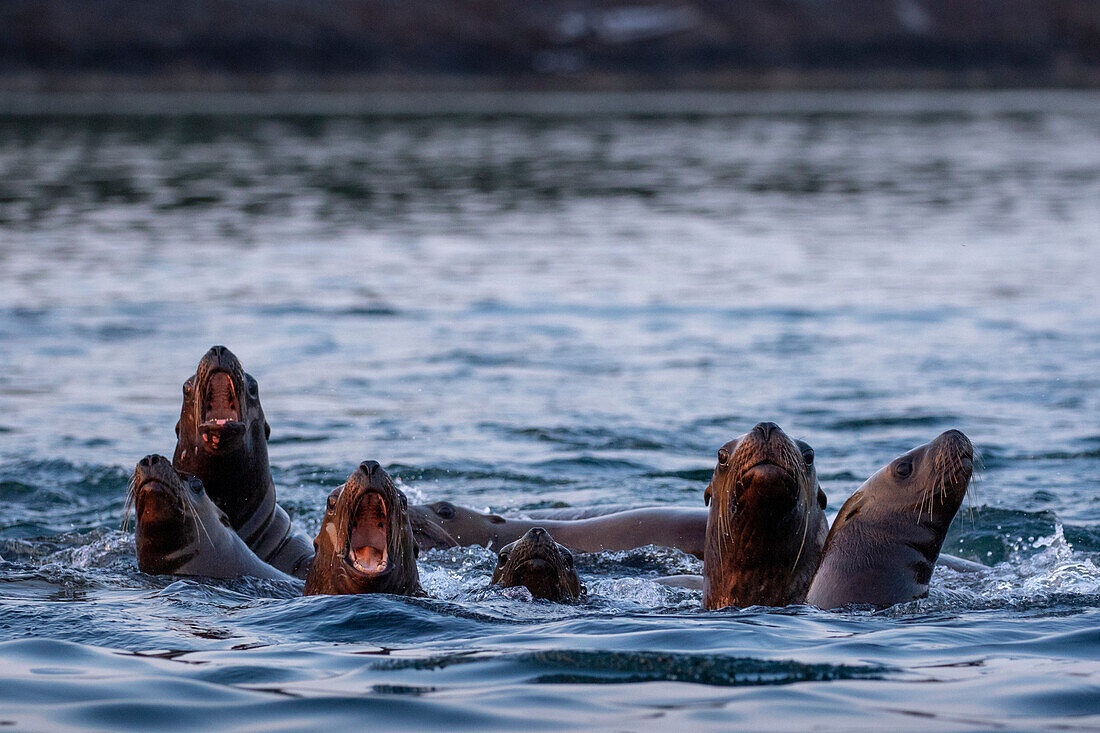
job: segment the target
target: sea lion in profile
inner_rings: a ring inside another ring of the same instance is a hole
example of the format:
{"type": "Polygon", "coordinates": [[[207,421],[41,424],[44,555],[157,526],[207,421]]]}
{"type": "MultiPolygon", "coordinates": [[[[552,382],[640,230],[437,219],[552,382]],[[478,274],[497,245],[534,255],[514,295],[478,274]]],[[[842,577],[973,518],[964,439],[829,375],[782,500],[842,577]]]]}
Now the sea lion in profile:
{"type": "Polygon", "coordinates": [[[304,595],[326,594],[330,595],[376,593],[422,595],[416,560],[419,552],[408,518],[407,499],[377,462],[367,461],[359,466],[344,483],[329,495],[322,525],[314,542],[316,553],[305,583],[304,595]]]}
{"type": "Polygon", "coordinates": [[[423,549],[478,545],[496,550],[518,539],[535,527],[542,527],[552,534],[558,542],[575,551],[588,552],[628,550],[652,544],[676,548],[702,559],[706,517],[693,508],[673,507],[646,507],[574,520],[526,519],[487,514],[445,501],[410,507],[410,516],[417,541],[423,549]]]}
{"type": "Polygon", "coordinates": [[[781,606],[803,602],[818,563],[828,529],[824,513],[826,498],[818,483],[812,448],[803,441],[792,441],[774,422],[761,422],[746,434],[727,443],[718,452],[718,462],[704,496],[710,510],[707,523],[703,576],[703,604],[705,609],[758,605],[781,606]]]}
{"type": "Polygon", "coordinates": [[[529,530],[520,538],[502,548],[491,580],[492,584],[507,587],[525,586],[534,597],[557,602],[576,601],[584,591],[575,569],[573,556],[569,550],[556,542],[544,528],[536,527],[529,530]]]}
{"type": "Polygon", "coordinates": [[[842,506],[827,537],[821,563],[806,596],[807,604],[829,609],[855,604],[866,604],[881,608],[926,596],[931,575],[947,531],[965,496],[973,470],[974,451],[970,440],[959,430],[949,430],[931,441],[897,458],[870,477],[842,506]]]}
{"type": "Polygon", "coordinates": [[[290,581],[292,578],[260,560],[232,529],[226,516],[209,498],[200,479],[175,470],[167,458],[153,454],[140,460],[134,470],[127,505],[133,503],[136,518],[135,537],[138,566],[142,572],[153,574],[231,578],[246,576],[290,581]]]}
{"type": "Polygon", "coordinates": [[[306,577],[313,552],[308,536],[293,529],[288,515],[276,502],[275,488],[269,469],[267,442],[271,431],[261,406],[257,381],[244,371],[237,357],[224,346],[213,346],[201,359],[194,375],[184,383],[181,415],[176,427],[177,443],[172,463],[177,469],[200,477],[213,502],[226,513],[233,528],[258,557],[281,570],[301,578],[306,577]]]}

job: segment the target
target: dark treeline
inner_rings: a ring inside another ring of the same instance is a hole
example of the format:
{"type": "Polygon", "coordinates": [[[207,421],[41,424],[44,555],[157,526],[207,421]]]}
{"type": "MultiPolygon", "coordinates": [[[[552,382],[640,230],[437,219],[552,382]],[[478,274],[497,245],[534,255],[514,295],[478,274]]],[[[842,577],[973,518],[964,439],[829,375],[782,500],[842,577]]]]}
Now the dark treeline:
{"type": "Polygon", "coordinates": [[[94,0],[6,0],[0,4],[0,82],[96,74],[118,78],[200,79],[206,76],[262,77],[268,75],[398,78],[460,76],[575,82],[597,77],[636,78],[671,86],[696,83],[737,84],[742,75],[784,72],[796,78],[822,71],[854,76],[892,72],[933,72],[983,83],[1087,84],[1100,77],[1100,3],[1093,0],[667,0],[651,2],[585,0],[94,0]]]}

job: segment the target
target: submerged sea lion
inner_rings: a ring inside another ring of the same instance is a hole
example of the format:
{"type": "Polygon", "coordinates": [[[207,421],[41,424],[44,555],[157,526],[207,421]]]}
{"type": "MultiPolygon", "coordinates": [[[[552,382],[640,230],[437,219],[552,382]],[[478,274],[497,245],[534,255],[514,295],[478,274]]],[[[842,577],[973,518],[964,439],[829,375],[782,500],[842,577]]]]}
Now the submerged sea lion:
{"type": "Polygon", "coordinates": [[[457,546],[481,545],[496,550],[516,540],[535,527],[541,527],[553,534],[557,541],[575,551],[588,552],[627,550],[652,544],[676,548],[702,559],[705,524],[705,517],[696,510],[676,507],[647,507],[575,520],[527,519],[506,517],[483,513],[445,501],[410,507],[410,517],[417,540],[423,549],[457,546]]]}
{"type": "Polygon", "coordinates": [[[260,403],[257,380],[245,372],[237,357],[224,346],[213,346],[201,359],[194,375],[184,383],[181,415],[176,427],[177,443],[172,463],[177,469],[198,476],[215,504],[225,512],[233,529],[260,558],[281,570],[301,578],[306,577],[313,552],[308,536],[293,529],[288,515],[277,503],[268,461],[267,440],[271,432],[260,403]]]}
{"type": "Polygon", "coordinates": [[[880,608],[926,596],[932,571],[947,531],[965,496],[973,470],[973,446],[961,431],[949,430],[931,441],[897,458],[870,477],[843,505],[826,540],[822,560],[808,592],[806,603],[827,609],[853,604],[869,604],[880,608]]]}
{"type": "Polygon", "coordinates": [[[413,595],[422,594],[416,560],[419,552],[409,523],[406,497],[376,461],[366,461],[339,487],[330,494],[321,528],[314,542],[316,553],[306,581],[304,595],[382,593],[413,595]]]}
{"type": "Polygon", "coordinates": [[[290,577],[260,560],[232,529],[225,514],[209,498],[200,479],[175,470],[166,457],[150,454],[138,462],[133,473],[128,503],[133,502],[136,518],[135,539],[139,569],[144,573],[225,578],[249,576],[290,581],[290,577]]]}
{"type": "Polygon", "coordinates": [[[504,587],[525,586],[534,597],[560,602],[577,600],[584,589],[580,583],[575,569],[573,557],[569,550],[556,542],[544,528],[536,527],[529,530],[519,539],[503,547],[499,553],[498,564],[492,576],[492,583],[504,587]]]}
{"type": "Polygon", "coordinates": [[[710,510],[706,530],[703,601],[704,609],[757,605],[780,606],[802,602],[816,570],[828,529],[824,512],[826,500],[817,480],[813,449],[803,441],[793,441],[773,422],[761,422],[748,433],[727,443],[718,452],[718,463],[704,495],[710,510]]]}

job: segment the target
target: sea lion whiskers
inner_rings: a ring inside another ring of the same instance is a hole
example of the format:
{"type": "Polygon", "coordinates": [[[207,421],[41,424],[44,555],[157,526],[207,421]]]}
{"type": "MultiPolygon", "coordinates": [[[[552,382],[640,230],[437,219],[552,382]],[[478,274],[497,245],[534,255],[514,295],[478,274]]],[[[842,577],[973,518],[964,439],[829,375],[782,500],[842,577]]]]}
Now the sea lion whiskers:
{"type": "Polygon", "coordinates": [[[983,457],[977,448],[972,448],[973,454],[971,460],[971,479],[967,486],[965,493],[965,497],[967,504],[967,514],[973,526],[974,523],[974,516],[975,496],[977,492],[977,488],[976,484],[982,480],[985,466],[983,457]]]}
{"type": "Polygon", "coordinates": [[[808,533],[809,521],[809,512],[805,512],[805,520],[803,524],[803,530],[799,548],[788,574],[788,578],[792,578],[797,570],[798,564],[805,546],[806,538],[808,533]]]}
{"type": "Polygon", "coordinates": [[[197,536],[199,528],[201,528],[203,533],[207,538],[208,542],[214,544],[211,536],[201,516],[199,516],[197,509],[191,502],[184,502],[185,511],[190,514],[197,536]]]}
{"type": "Polygon", "coordinates": [[[124,504],[124,513],[122,521],[121,530],[124,532],[129,529],[129,520],[131,510],[135,509],[136,499],[136,476],[132,474],[128,483],[126,496],[124,504]]]}
{"type": "Polygon", "coordinates": [[[705,538],[703,607],[713,610],[724,606],[781,605],[800,602],[813,576],[828,529],[813,462],[813,448],[803,441],[792,440],[776,423],[761,422],[746,434],[728,442],[718,450],[718,462],[711,481],[709,510],[705,538]]]}

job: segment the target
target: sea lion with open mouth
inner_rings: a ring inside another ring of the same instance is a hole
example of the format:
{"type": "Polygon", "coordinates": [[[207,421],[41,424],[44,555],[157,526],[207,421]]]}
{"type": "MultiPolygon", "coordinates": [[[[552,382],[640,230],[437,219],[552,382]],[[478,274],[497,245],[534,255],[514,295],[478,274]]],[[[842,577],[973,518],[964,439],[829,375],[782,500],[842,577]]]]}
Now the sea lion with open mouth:
{"type": "Polygon", "coordinates": [[[710,509],[707,523],[703,575],[703,604],[706,609],[757,605],[782,606],[802,602],[816,570],[828,530],[824,512],[826,500],[817,480],[813,450],[807,443],[790,439],[774,422],[761,422],[746,434],[728,442],[718,452],[718,462],[704,496],[710,509]]]}
{"type": "Polygon", "coordinates": [[[842,506],[827,537],[821,562],[805,599],[808,604],[828,609],[857,604],[881,608],[926,596],[931,575],[947,531],[965,496],[973,472],[974,450],[968,436],[957,430],[951,430],[897,458],[870,477],[842,506]]]}
{"type": "Polygon", "coordinates": [[[136,518],[135,537],[138,566],[142,573],[230,578],[244,576],[291,581],[291,577],[260,560],[232,529],[225,514],[209,499],[199,478],[177,471],[165,457],[155,454],[144,457],[135,467],[127,500],[127,513],[132,505],[136,518]]]}
{"type": "Polygon", "coordinates": [[[534,597],[559,602],[576,601],[584,591],[575,569],[573,556],[569,550],[556,542],[544,528],[536,527],[529,530],[519,539],[502,548],[499,553],[498,563],[492,577],[492,584],[504,587],[525,586],[534,597]]]}
{"type": "Polygon", "coordinates": [[[307,576],[304,595],[383,593],[406,595],[422,595],[416,559],[419,553],[409,522],[406,498],[376,461],[365,461],[344,483],[329,495],[322,525],[314,542],[316,554],[307,576]]]}
{"type": "Polygon", "coordinates": [[[215,504],[225,512],[232,527],[259,558],[281,570],[301,578],[306,577],[313,552],[308,536],[293,529],[288,514],[278,505],[268,462],[267,440],[271,432],[261,405],[256,380],[244,371],[237,357],[224,346],[213,346],[201,359],[194,375],[184,383],[181,416],[176,426],[177,442],[172,464],[179,470],[198,476],[215,504]]]}

